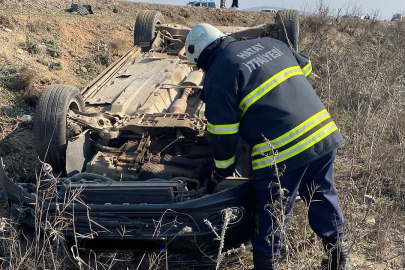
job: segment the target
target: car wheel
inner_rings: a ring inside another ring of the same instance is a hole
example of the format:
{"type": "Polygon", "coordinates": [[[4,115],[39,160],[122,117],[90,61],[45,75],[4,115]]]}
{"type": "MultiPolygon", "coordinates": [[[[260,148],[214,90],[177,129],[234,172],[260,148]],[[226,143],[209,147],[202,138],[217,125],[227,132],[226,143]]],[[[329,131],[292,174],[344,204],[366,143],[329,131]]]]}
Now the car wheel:
{"type": "Polygon", "coordinates": [[[164,17],[159,11],[151,10],[144,10],[139,13],[136,20],[134,32],[134,45],[142,45],[142,51],[149,51],[152,43],[155,36],[156,25],[162,24],[166,23],[164,17]],[[145,47],[145,43],[150,45],[145,47]]]}
{"type": "Polygon", "coordinates": [[[80,15],[86,15],[90,14],[89,10],[85,7],[81,5],[77,4],[72,4],[71,7],[71,11],[74,12],[75,12],[80,15]]]}
{"type": "Polygon", "coordinates": [[[277,27],[277,39],[285,43],[296,51],[298,52],[299,48],[299,21],[300,15],[298,10],[288,9],[284,10],[281,10],[276,13],[275,23],[277,27]]]}
{"type": "Polygon", "coordinates": [[[85,107],[82,95],[76,87],[64,85],[54,85],[46,88],[43,91],[40,95],[35,111],[34,120],[34,140],[36,147],[36,152],[40,159],[48,163],[52,166],[54,172],[58,173],[65,171],[66,157],[66,150],[68,137],[67,132],[67,112],[70,110],[84,111],[85,107]]]}

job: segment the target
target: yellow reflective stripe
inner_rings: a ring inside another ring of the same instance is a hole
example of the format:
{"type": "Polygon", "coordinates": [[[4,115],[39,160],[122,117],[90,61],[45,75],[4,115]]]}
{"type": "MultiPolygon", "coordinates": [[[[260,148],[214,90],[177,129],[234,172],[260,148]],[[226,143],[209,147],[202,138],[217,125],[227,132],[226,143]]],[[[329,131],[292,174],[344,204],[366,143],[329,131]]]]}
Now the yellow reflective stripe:
{"type": "Polygon", "coordinates": [[[308,63],[305,67],[302,68],[303,74],[304,72],[305,77],[309,76],[312,71],[312,65],[310,59],[308,63]]]}
{"type": "Polygon", "coordinates": [[[214,158],[216,168],[225,169],[232,165],[233,163],[234,165],[235,160],[235,156],[233,156],[233,157],[227,160],[220,160],[222,161],[216,160],[214,158]]]}
{"type": "MultiPolygon", "coordinates": [[[[332,121],[321,128],[303,140],[287,149],[281,152],[277,155],[276,162],[282,162],[292,157],[297,155],[302,152],[311,147],[331,134],[338,129],[335,123],[332,121]]],[[[267,167],[274,165],[274,156],[268,156],[252,161],[253,170],[255,170],[267,167]]]]}
{"type": "Polygon", "coordinates": [[[239,123],[223,125],[214,125],[208,122],[207,129],[210,133],[219,135],[232,134],[238,133],[239,129],[239,123]]]}
{"type": "Polygon", "coordinates": [[[307,77],[311,74],[312,70],[312,65],[308,71],[305,72],[307,73],[304,73],[305,77],[307,77]]]}
{"type": "Polygon", "coordinates": [[[285,145],[298,138],[315,127],[316,126],[326,120],[330,118],[329,113],[324,109],[309,118],[293,129],[286,133],[273,140],[268,141],[270,142],[265,142],[258,144],[253,147],[251,156],[253,156],[266,152],[270,151],[272,146],[275,149],[279,148],[285,145]]]}
{"type": "Polygon", "coordinates": [[[241,102],[238,107],[241,118],[245,114],[249,107],[255,103],[259,99],[276,87],[288,79],[294,76],[299,75],[303,75],[302,69],[298,66],[294,66],[289,68],[288,68],[281,71],[270,78],[246,96],[241,102]]]}

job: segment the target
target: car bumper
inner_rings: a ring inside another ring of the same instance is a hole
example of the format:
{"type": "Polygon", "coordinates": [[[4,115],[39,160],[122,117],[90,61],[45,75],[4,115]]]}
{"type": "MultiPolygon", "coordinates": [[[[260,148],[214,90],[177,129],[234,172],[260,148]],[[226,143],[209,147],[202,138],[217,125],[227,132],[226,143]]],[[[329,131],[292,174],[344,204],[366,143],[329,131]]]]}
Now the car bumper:
{"type": "MultiPolygon", "coordinates": [[[[252,195],[252,185],[250,181],[224,191],[197,199],[180,203],[166,204],[99,204],[87,205],[76,203],[69,204],[38,201],[35,195],[29,193],[23,188],[12,181],[5,172],[1,160],[0,177],[0,183],[9,202],[13,213],[22,222],[35,229],[35,213],[38,213],[38,208],[42,209],[43,216],[48,216],[51,222],[57,223],[61,219],[71,218],[71,224],[64,229],[64,234],[69,238],[75,238],[79,247],[84,249],[138,251],[162,251],[167,249],[170,253],[186,255],[187,260],[203,263],[211,261],[203,254],[214,255],[218,252],[219,242],[216,235],[207,223],[209,222],[216,232],[220,235],[223,223],[223,210],[228,208],[240,210],[237,220],[231,220],[226,233],[224,251],[233,250],[249,241],[254,231],[254,217],[253,210],[255,199],[252,195]],[[51,213],[61,213],[57,216],[51,213]]],[[[120,195],[111,190],[111,196],[120,195]]]]}

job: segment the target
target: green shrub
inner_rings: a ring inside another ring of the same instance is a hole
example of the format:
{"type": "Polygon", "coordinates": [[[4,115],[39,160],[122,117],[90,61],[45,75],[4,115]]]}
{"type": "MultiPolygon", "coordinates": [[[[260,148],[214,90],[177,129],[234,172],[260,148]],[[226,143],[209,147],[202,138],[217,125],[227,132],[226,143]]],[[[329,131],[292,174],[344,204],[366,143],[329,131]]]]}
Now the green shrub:
{"type": "Polygon", "coordinates": [[[44,44],[45,44],[46,48],[48,54],[53,57],[58,58],[62,56],[62,52],[59,46],[58,41],[52,38],[47,38],[43,40],[44,44]]]}
{"type": "Polygon", "coordinates": [[[59,61],[55,62],[48,62],[40,58],[36,60],[38,61],[36,62],[38,62],[45,66],[49,67],[49,69],[54,70],[61,70],[62,68],[61,63],[59,61]]]}
{"type": "Polygon", "coordinates": [[[83,60],[79,61],[80,65],[78,69],[76,70],[76,74],[83,79],[87,80],[85,81],[89,81],[91,80],[96,76],[103,70],[103,66],[98,62],[92,59],[81,59],[83,60]],[[85,71],[83,71],[81,67],[85,67],[85,71]]]}
{"type": "Polygon", "coordinates": [[[41,50],[40,45],[38,41],[27,37],[27,38],[23,46],[23,48],[31,54],[38,54],[41,50]]]}
{"type": "Polygon", "coordinates": [[[61,70],[62,68],[61,64],[58,60],[57,62],[52,62],[48,63],[48,67],[53,70],[61,70]]]}

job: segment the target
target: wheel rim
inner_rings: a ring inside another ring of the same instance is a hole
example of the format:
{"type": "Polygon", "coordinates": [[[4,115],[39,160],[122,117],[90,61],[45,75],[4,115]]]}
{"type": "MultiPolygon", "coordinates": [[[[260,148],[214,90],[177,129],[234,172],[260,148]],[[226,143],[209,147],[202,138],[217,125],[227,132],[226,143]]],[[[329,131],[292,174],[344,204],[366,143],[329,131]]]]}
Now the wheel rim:
{"type": "MultiPolygon", "coordinates": [[[[82,111],[82,109],[80,103],[75,100],[73,100],[69,103],[67,111],[67,115],[69,111],[74,110],[78,111],[82,111]]],[[[68,119],[66,114],[66,125],[65,130],[66,128],[66,142],[68,142],[70,138],[74,137],[76,135],[73,135],[72,130],[70,127],[68,119]]]]}
{"type": "Polygon", "coordinates": [[[69,103],[68,110],[68,111],[70,110],[74,110],[81,111],[82,107],[81,109],[81,106],[77,101],[73,100],[69,103]]]}
{"type": "Polygon", "coordinates": [[[156,26],[160,26],[162,24],[160,20],[156,21],[156,22],[153,28],[153,40],[155,38],[157,33],[156,34],[157,30],[156,32],[156,26]]]}

